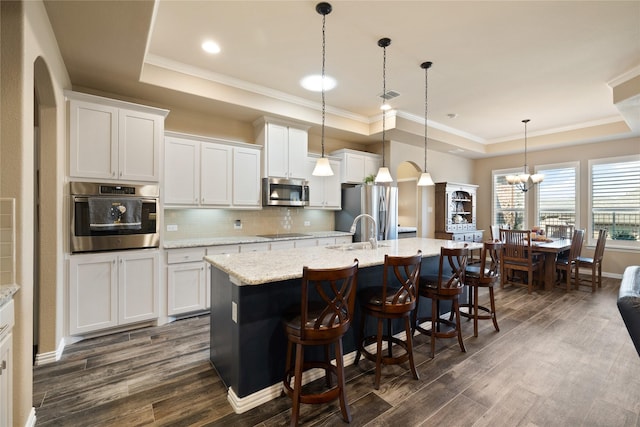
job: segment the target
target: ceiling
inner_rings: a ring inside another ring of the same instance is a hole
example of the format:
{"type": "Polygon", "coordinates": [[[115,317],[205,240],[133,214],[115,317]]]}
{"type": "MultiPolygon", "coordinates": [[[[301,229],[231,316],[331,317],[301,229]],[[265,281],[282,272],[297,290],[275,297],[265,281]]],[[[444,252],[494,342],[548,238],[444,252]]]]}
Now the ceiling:
{"type": "MultiPolygon", "coordinates": [[[[387,50],[386,88],[401,94],[388,102],[394,108],[385,121],[390,138],[422,145],[425,102],[425,75],[419,64],[430,60],[428,99],[430,148],[453,152],[473,158],[522,151],[523,119],[531,119],[528,129],[531,150],[640,135],[640,84],[625,91],[623,102],[614,103],[613,88],[635,82],[640,74],[640,1],[332,1],[333,10],[326,18],[326,73],[338,80],[338,87],[326,93],[328,135],[364,143],[380,141],[383,50],[376,44],[380,37],[392,38],[387,50]]],[[[287,117],[309,124],[317,134],[321,123],[321,95],[301,88],[300,78],[321,71],[322,16],[315,11],[316,1],[45,1],[45,5],[74,89],[98,91],[250,122],[264,115],[287,117]],[[206,39],[213,39],[222,46],[219,55],[206,54],[199,46],[206,39]]]]}

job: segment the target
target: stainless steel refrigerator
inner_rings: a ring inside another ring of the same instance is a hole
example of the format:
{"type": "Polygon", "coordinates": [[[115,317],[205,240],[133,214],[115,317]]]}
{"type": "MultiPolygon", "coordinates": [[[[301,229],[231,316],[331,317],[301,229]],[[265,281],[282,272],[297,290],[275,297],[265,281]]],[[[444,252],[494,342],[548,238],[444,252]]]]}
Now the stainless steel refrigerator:
{"type": "MultiPolygon", "coordinates": [[[[342,188],[342,210],[335,213],[335,224],[336,230],[349,232],[356,217],[361,214],[368,214],[375,219],[377,227],[375,232],[377,240],[393,240],[398,238],[398,196],[397,187],[385,185],[368,185],[364,184],[342,188]]],[[[363,217],[357,222],[354,241],[368,241],[372,236],[372,223],[369,218],[363,217]]]]}

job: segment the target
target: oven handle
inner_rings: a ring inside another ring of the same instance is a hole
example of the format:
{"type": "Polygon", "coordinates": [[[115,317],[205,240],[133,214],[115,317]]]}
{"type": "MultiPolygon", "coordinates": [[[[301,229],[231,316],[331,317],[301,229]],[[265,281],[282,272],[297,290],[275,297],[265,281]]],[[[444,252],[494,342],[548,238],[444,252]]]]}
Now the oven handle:
{"type": "Polygon", "coordinates": [[[140,199],[143,203],[148,202],[152,203],[156,203],[158,202],[158,198],[133,197],[129,196],[121,196],[115,195],[113,196],[72,196],[73,200],[73,202],[88,202],[89,197],[90,198],[117,198],[121,197],[131,199],[135,198],[140,199]]]}

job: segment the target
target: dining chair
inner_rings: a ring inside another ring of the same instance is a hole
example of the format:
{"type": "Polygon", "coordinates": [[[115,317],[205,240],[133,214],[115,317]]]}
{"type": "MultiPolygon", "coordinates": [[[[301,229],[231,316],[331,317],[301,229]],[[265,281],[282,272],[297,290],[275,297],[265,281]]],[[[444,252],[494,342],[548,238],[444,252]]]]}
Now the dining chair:
{"type": "Polygon", "coordinates": [[[284,326],[288,341],[283,388],[284,393],[292,398],[291,426],[298,426],[300,407],[301,403],[313,404],[329,402],[339,398],[342,417],[346,422],[350,422],[352,418],[346,399],[342,338],[351,325],[354,308],[357,283],[358,259],[344,268],[320,269],[311,269],[304,266],[301,290],[301,304],[290,312],[284,320],[284,326]],[[303,372],[311,368],[321,368],[325,370],[327,389],[323,391],[302,393],[302,380],[303,372]],[[304,346],[324,346],[324,361],[309,361],[304,359],[304,346]],[[335,366],[329,360],[329,349],[333,343],[335,354],[335,366]],[[337,379],[337,386],[332,386],[334,375],[337,379]],[[295,345],[295,362],[291,361],[295,345]],[[292,378],[295,384],[291,385],[292,378]]]}
{"type": "Polygon", "coordinates": [[[419,318],[419,298],[413,318],[413,329],[430,336],[431,352],[431,357],[435,358],[435,346],[436,338],[450,338],[457,337],[462,352],[466,352],[463,341],[461,329],[459,296],[463,293],[465,282],[465,272],[470,251],[466,248],[450,248],[442,247],[439,260],[438,276],[425,276],[420,278],[419,296],[430,299],[432,304],[430,317],[424,318],[419,318]],[[449,319],[440,318],[440,301],[451,301],[451,308],[449,319]],[[427,321],[431,321],[431,329],[425,329],[420,325],[427,321]]]}
{"type": "Polygon", "coordinates": [[[500,241],[500,229],[499,225],[492,225],[490,226],[491,234],[491,240],[495,242],[496,241],[500,241]]]}
{"type": "Polygon", "coordinates": [[[562,254],[557,257],[555,265],[556,271],[560,273],[560,277],[565,279],[566,283],[566,292],[570,291],[571,285],[572,272],[575,270],[575,279],[577,284],[578,278],[578,271],[577,258],[579,257],[583,243],[585,231],[584,229],[576,229],[573,233],[571,246],[568,253],[562,254]]]}
{"type": "Polygon", "coordinates": [[[496,331],[500,331],[497,321],[496,315],[494,291],[494,286],[500,279],[502,242],[484,242],[481,252],[480,264],[466,266],[465,275],[465,283],[469,289],[468,303],[464,304],[459,304],[461,308],[467,307],[467,313],[461,311],[461,315],[465,317],[473,318],[474,322],[474,337],[478,337],[478,320],[487,319],[491,319],[496,331]],[[489,307],[480,306],[478,302],[479,296],[479,289],[486,288],[489,292],[489,307]],[[484,312],[488,314],[479,314],[479,312],[484,312]]]}
{"type": "Polygon", "coordinates": [[[500,234],[503,245],[502,255],[501,288],[504,288],[504,284],[522,285],[523,283],[515,281],[514,277],[506,273],[516,271],[521,271],[527,274],[526,286],[529,294],[532,292],[534,274],[537,270],[540,282],[543,276],[544,258],[543,254],[536,252],[531,240],[531,230],[500,229],[500,234]]]}
{"type": "Polygon", "coordinates": [[[547,224],[545,227],[545,233],[547,237],[552,238],[570,239],[573,237],[574,227],[573,225],[548,224],[547,224]]]}
{"type": "Polygon", "coordinates": [[[406,256],[395,256],[385,255],[382,279],[382,285],[367,288],[362,291],[358,297],[361,309],[360,333],[358,337],[356,354],[354,364],[357,365],[361,355],[376,363],[374,384],[375,390],[379,389],[382,365],[399,364],[408,360],[413,377],[417,380],[419,376],[415,366],[413,355],[413,341],[410,317],[417,304],[419,280],[421,268],[422,254],[419,249],[416,255],[406,256]],[[406,336],[405,341],[393,336],[391,322],[395,319],[403,319],[406,336]],[[377,331],[375,335],[365,336],[366,316],[374,317],[377,321],[377,331]],[[375,354],[370,351],[366,347],[376,342],[375,354]],[[403,352],[394,356],[393,351],[398,346],[403,352]],[[384,354],[382,347],[383,340],[387,342],[386,354],[384,354]],[[383,330],[386,320],[386,335],[383,330]]]}
{"type": "Polygon", "coordinates": [[[596,271],[597,273],[597,287],[601,289],[602,281],[602,263],[608,230],[600,228],[593,258],[578,256],[576,262],[576,279],[575,286],[577,290],[581,284],[581,282],[579,275],[579,267],[586,267],[591,268],[591,282],[592,292],[595,292],[596,288],[596,271]]]}

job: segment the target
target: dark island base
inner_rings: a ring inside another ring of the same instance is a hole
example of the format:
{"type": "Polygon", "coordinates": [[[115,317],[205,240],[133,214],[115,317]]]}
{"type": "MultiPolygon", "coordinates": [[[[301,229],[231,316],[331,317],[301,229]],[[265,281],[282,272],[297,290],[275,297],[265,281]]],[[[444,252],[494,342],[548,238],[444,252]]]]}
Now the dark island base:
{"type": "MultiPolygon", "coordinates": [[[[282,324],[283,314],[293,306],[300,306],[300,279],[257,285],[238,286],[230,281],[229,275],[211,265],[211,351],[210,359],[226,386],[231,388],[237,397],[242,398],[281,382],[284,374],[287,343],[282,324]]],[[[367,287],[379,285],[383,269],[382,265],[370,267],[360,268],[358,274],[358,293],[367,287]]],[[[344,355],[356,351],[355,338],[360,326],[360,308],[356,302],[356,312],[350,329],[343,339],[344,355]]],[[[438,274],[438,257],[425,257],[422,262],[422,275],[438,274]]],[[[423,298],[419,307],[421,317],[431,316],[431,301],[423,298]]],[[[375,334],[375,325],[373,321],[367,321],[367,334],[375,334]]],[[[399,321],[393,324],[393,334],[405,330],[399,321]]],[[[321,348],[316,352],[305,353],[306,357],[322,358],[321,348]]],[[[450,306],[443,304],[440,308],[441,313],[449,312],[450,306]]]]}

